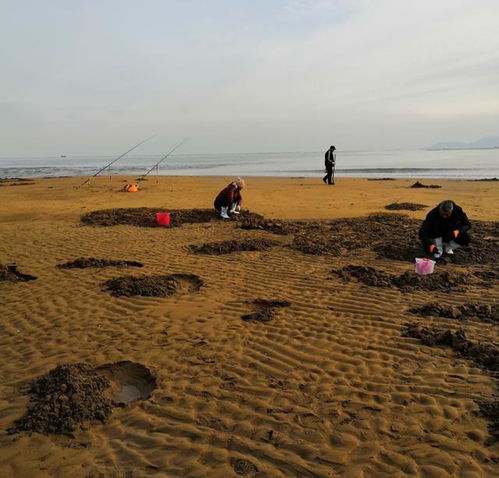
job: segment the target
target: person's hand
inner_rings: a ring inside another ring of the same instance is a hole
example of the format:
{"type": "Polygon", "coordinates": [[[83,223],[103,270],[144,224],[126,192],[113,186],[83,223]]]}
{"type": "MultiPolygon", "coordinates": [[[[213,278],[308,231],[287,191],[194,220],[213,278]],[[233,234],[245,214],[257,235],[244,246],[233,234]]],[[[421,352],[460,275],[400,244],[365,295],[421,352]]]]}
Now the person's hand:
{"type": "Polygon", "coordinates": [[[458,230],[454,230],[453,232],[454,238],[457,238],[459,234],[460,231],[458,230]]]}

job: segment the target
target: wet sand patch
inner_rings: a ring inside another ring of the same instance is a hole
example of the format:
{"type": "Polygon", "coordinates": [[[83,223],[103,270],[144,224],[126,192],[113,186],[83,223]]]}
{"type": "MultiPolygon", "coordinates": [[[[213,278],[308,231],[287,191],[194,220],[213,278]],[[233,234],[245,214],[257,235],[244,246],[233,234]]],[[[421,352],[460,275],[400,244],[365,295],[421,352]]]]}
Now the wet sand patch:
{"type": "Polygon", "coordinates": [[[55,266],[61,269],[68,269],[77,268],[81,269],[86,268],[101,268],[111,266],[124,266],[139,267],[143,267],[142,263],[136,261],[118,260],[113,260],[93,258],[83,258],[83,257],[55,266]]]}
{"type": "Polygon", "coordinates": [[[110,292],[112,296],[119,297],[123,296],[127,297],[138,296],[161,297],[168,297],[175,294],[191,293],[197,291],[203,285],[203,281],[197,275],[191,274],[172,274],[170,275],[136,276],[127,276],[111,279],[103,283],[103,290],[110,292]]]}
{"type": "Polygon", "coordinates": [[[235,252],[248,251],[264,251],[280,244],[279,243],[268,239],[263,238],[261,239],[231,240],[227,241],[207,243],[200,246],[192,245],[188,246],[189,251],[196,254],[219,255],[227,254],[235,252]]]}
{"type": "Polygon", "coordinates": [[[241,318],[242,320],[247,321],[268,322],[273,320],[279,308],[288,307],[292,304],[287,301],[273,301],[262,299],[256,299],[250,302],[257,310],[253,313],[242,315],[241,318]]]}
{"type": "Polygon", "coordinates": [[[23,282],[35,280],[38,277],[27,274],[22,273],[17,270],[17,264],[1,265],[0,263],[0,282],[23,282]]]}

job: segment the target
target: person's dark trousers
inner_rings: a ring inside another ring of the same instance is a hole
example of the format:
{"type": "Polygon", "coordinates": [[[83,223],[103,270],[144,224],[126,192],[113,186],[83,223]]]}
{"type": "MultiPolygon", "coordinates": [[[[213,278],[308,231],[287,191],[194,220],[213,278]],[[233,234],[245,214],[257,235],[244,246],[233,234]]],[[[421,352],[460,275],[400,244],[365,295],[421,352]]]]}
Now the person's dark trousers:
{"type": "Polygon", "coordinates": [[[471,239],[470,235],[466,232],[459,232],[457,238],[455,238],[453,232],[450,232],[445,234],[442,236],[442,240],[445,244],[446,243],[450,242],[451,240],[462,246],[466,246],[470,244],[471,239]]]}
{"type": "MultiPolygon", "coordinates": [[[[455,239],[453,232],[449,232],[442,236],[442,242],[447,243],[452,240],[462,246],[466,246],[470,244],[471,238],[469,234],[465,232],[460,232],[455,239]]],[[[435,244],[435,238],[428,238],[426,239],[422,239],[422,246],[425,253],[429,253],[430,246],[435,244]]]]}
{"type": "Polygon", "coordinates": [[[323,181],[330,185],[335,183],[332,182],[333,167],[329,168],[330,167],[326,168],[327,172],[327,174],[323,177],[323,181]]]}

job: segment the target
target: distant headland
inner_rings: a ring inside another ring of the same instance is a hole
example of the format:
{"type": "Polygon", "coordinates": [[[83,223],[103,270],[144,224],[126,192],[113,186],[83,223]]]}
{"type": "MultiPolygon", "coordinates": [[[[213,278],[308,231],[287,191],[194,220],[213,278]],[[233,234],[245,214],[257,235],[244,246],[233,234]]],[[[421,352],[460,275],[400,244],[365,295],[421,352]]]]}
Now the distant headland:
{"type": "Polygon", "coordinates": [[[462,142],[439,142],[427,148],[427,150],[450,150],[473,149],[499,149],[499,136],[487,136],[489,137],[484,137],[476,141],[468,143],[462,142]]]}

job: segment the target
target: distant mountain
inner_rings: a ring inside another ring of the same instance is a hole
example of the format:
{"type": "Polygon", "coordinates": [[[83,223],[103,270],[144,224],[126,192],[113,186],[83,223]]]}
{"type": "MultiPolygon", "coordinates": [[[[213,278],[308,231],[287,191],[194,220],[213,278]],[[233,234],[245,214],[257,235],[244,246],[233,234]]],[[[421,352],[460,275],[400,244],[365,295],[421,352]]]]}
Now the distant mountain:
{"type": "Polygon", "coordinates": [[[476,141],[468,143],[462,142],[438,142],[426,149],[433,150],[458,149],[484,149],[499,148],[499,136],[487,136],[489,137],[484,137],[476,141]]]}

